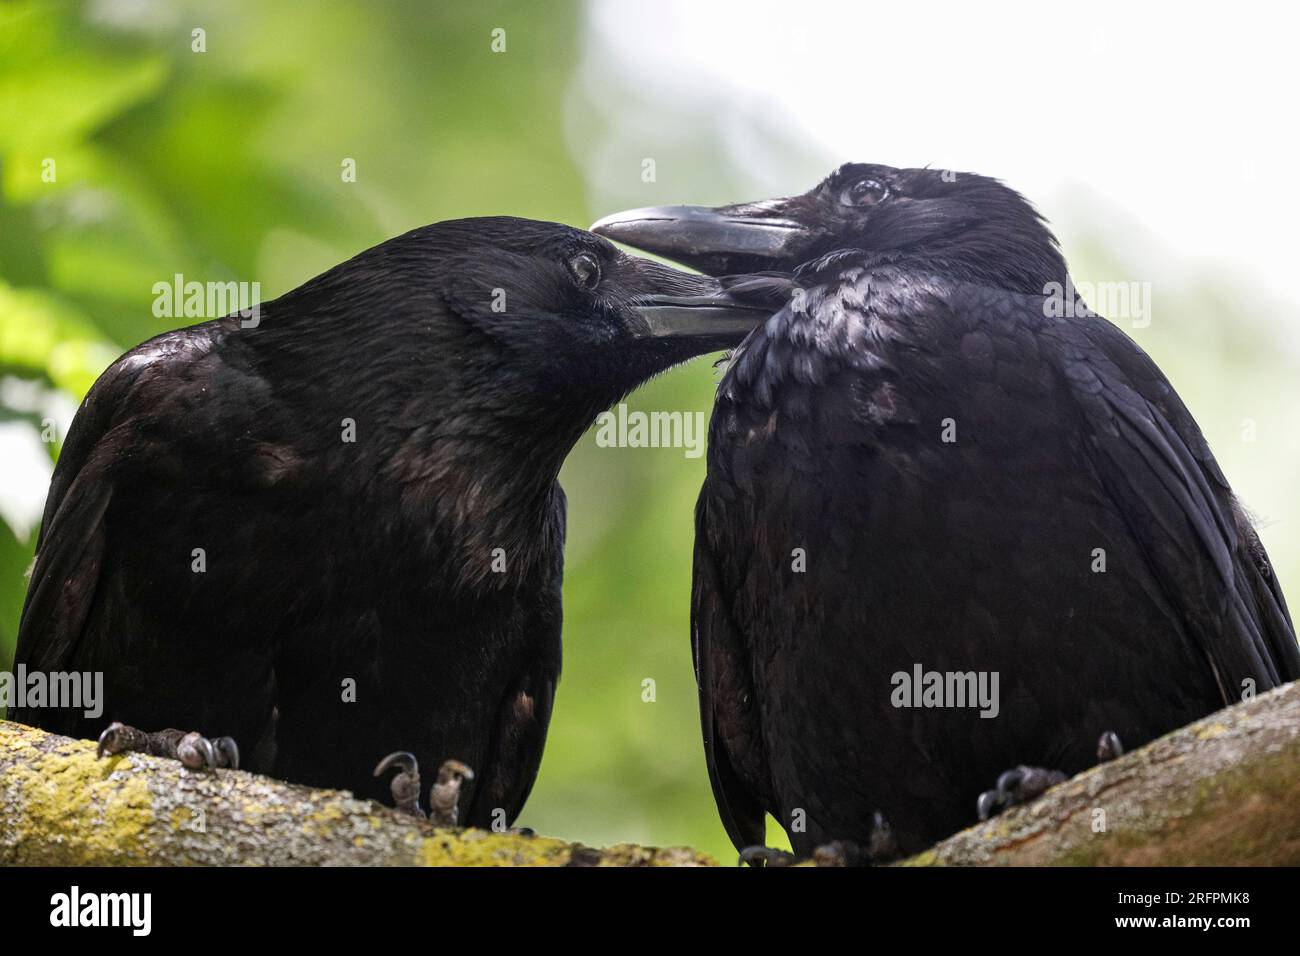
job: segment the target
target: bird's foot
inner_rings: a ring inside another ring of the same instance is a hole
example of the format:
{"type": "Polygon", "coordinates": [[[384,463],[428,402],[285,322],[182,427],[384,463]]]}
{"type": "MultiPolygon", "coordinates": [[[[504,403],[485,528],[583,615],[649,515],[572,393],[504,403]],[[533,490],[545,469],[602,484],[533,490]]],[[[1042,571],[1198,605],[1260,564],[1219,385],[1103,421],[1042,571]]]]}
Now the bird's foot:
{"type": "MultiPolygon", "coordinates": [[[[901,853],[890,826],[882,812],[876,811],[873,815],[871,829],[866,843],[844,840],[834,840],[816,847],[809,858],[818,867],[849,867],[881,865],[899,858],[901,853]]],[[[756,844],[741,850],[738,865],[749,865],[757,867],[785,867],[799,862],[798,857],[789,852],[756,844]]]]}
{"type": "MultiPolygon", "coordinates": [[[[463,783],[474,778],[473,770],[458,760],[445,760],[440,768],[437,779],[430,789],[429,800],[431,808],[427,818],[436,826],[451,827],[458,825],[458,800],[463,783]]],[[[375,768],[374,776],[378,777],[394,767],[399,768],[390,785],[395,807],[402,812],[424,817],[419,801],[421,785],[418,763],[414,755],[409,752],[395,752],[384,758],[375,768]]]]}
{"type": "Polygon", "coordinates": [[[849,867],[883,865],[897,859],[902,855],[889,823],[881,811],[876,811],[873,815],[870,834],[865,844],[852,841],[836,840],[818,847],[813,851],[812,858],[818,866],[849,867]]]}
{"type": "MultiPolygon", "coordinates": [[[[978,799],[977,808],[979,819],[983,821],[1012,806],[1028,803],[1043,793],[1050,787],[1067,779],[1066,775],[1059,771],[1033,767],[1021,766],[1005,772],[1000,776],[994,789],[981,793],[978,799]]],[[[1097,763],[1103,763],[1123,756],[1124,748],[1118,734],[1113,731],[1105,731],[1099,737],[1096,748],[1097,763]]]]}
{"type": "Polygon", "coordinates": [[[473,780],[475,774],[469,766],[457,760],[451,759],[444,761],[440,767],[437,779],[430,789],[429,799],[431,808],[429,818],[436,826],[449,827],[457,826],[459,818],[458,807],[459,796],[464,782],[473,780]]]}
{"type": "Polygon", "coordinates": [[[1063,772],[1036,767],[1020,766],[1006,771],[999,776],[994,789],[981,793],[977,802],[977,810],[980,821],[984,821],[1010,807],[1031,802],[1049,788],[1066,780],[1067,776],[1063,772]]]}
{"type": "Polygon", "coordinates": [[[374,769],[373,776],[379,777],[395,766],[399,771],[390,782],[390,790],[394,803],[394,807],[400,812],[417,816],[424,820],[425,815],[419,804],[421,784],[418,763],[414,755],[409,752],[393,752],[382,759],[374,769]]]}
{"type": "Polygon", "coordinates": [[[208,739],[196,732],[189,732],[170,728],[149,733],[114,720],[99,736],[97,746],[97,758],[128,752],[142,753],[179,760],[187,768],[194,769],[239,768],[239,751],[236,742],[229,736],[208,739]]]}
{"type": "Polygon", "coordinates": [[[797,857],[793,854],[782,850],[761,845],[755,845],[743,848],[739,855],[738,865],[748,865],[756,867],[785,867],[797,862],[797,857]]]}

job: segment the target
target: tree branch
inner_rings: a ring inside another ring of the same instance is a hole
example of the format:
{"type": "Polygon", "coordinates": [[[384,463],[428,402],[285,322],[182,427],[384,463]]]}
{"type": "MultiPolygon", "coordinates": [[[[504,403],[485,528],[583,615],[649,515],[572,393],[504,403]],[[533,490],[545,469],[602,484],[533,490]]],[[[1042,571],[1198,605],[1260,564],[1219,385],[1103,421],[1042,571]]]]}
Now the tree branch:
{"type": "Polygon", "coordinates": [[[957,834],[907,861],[904,865],[1300,865],[1300,680],[1221,711],[1167,735],[1119,759],[1091,769],[1048,791],[1038,800],[957,834]]]}
{"type": "MultiPolygon", "coordinates": [[[[94,865],[161,864],[541,866],[716,865],[710,857],[686,848],[659,849],[626,844],[599,850],[554,839],[475,830],[441,829],[345,792],[311,789],[240,771],[192,772],[174,761],[134,754],[95,759],[95,745],[0,721],[0,865],[94,865]]],[[[1298,682],[1219,712],[1054,788],[1037,801],[953,836],[903,865],[1001,865],[1300,864],[1300,686],[1298,682]]]]}
{"type": "Polygon", "coordinates": [[[312,789],[241,771],[187,771],[177,761],[132,753],[97,759],[94,743],[63,737],[15,723],[0,721],[0,865],[167,865],[364,866],[387,865],[471,866],[672,866],[715,865],[710,857],[682,848],[659,849],[626,844],[599,850],[554,839],[470,829],[442,829],[344,791],[312,789]]]}

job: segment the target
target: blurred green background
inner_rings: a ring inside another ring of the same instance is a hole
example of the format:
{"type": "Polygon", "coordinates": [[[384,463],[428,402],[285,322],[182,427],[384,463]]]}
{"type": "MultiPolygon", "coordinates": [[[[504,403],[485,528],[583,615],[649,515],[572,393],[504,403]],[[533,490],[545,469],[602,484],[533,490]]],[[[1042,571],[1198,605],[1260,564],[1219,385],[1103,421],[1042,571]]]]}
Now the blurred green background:
{"type": "MultiPolygon", "coordinates": [[[[101,370],[123,350],[171,326],[152,315],[152,285],[182,272],[187,279],[257,281],[268,300],[368,246],[424,223],[461,216],[509,214],[585,225],[613,209],[660,202],[721,202],[801,191],[845,159],[891,161],[892,155],[837,156],[785,130],[750,101],[736,103],[726,119],[702,110],[693,94],[656,95],[655,85],[591,47],[590,12],[579,3],[166,3],[143,0],[53,3],[0,3],[0,573],[0,665],[11,661],[25,576],[56,445],[39,441],[42,421],[54,419],[60,439],[77,403],[101,370]],[[736,116],[744,120],[745,150],[734,148],[736,116]],[[491,50],[495,28],[505,28],[506,51],[491,50]],[[356,182],[340,176],[345,159],[355,160],[356,182]],[[193,50],[195,28],[204,30],[205,53],[193,50]],[[654,157],[657,176],[643,177],[645,157],[654,157]]],[[[589,842],[684,843],[731,856],[711,799],[699,739],[687,624],[694,498],[705,466],[677,449],[599,449],[589,433],[564,468],[570,525],[565,592],[565,669],[540,780],[520,822],[547,834],[589,842]],[[656,681],[655,702],[641,699],[646,678],[656,681]]],[[[1161,322],[1131,333],[1154,354],[1193,408],[1239,492],[1264,518],[1264,535],[1286,585],[1300,582],[1300,553],[1286,529],[1296,515],[1298,388],[1294,357],[1275,347],[1282,326],[1269,318],[1281,306],[1242,298],[1228,279],[1198,270],[1160,287],[1161,322]],[[1246,437],[1245,420],[1255,421],[1259,438],[1246,437]]],[[[634,408],[707,412],[715,379],[710,360],[700,360],[653,381],[630,400],[634,408]]],[[[1133,269],[1104,231],[1068,230],[1058,221],[1077,278],[1127,276],[1133,269]]]]}

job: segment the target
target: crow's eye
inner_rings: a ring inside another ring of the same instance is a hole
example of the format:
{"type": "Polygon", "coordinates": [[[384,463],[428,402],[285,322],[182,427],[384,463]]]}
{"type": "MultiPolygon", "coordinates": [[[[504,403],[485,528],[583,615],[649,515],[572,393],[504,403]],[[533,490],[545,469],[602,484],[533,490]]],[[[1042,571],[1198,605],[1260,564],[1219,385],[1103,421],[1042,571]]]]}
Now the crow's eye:
{"type": "Polygon", "coordinates": [[[859,180],[846,187],[840,195],[840,204],[847,206],[873,206],[885,199],[888,194],[887,188],[878,181],[869,178],[859,180]]]}
{"type": "Polygon", "coordinates": [[[576,282],[585,289],[592,289],[600,282],[601,276],[600,262],[593,254],[583,252],[570,258],[567,264],[576,282]]]}

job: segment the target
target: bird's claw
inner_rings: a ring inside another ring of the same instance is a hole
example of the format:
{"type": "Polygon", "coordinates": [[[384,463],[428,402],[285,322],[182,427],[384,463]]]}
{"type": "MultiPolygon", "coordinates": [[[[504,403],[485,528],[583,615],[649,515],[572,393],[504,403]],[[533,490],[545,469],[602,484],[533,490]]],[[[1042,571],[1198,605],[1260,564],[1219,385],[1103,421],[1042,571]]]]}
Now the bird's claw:
{"type": "Polygon", "coordinates": [[[231,736],[221,736],[211,741],[217,760],[217,766],[227,767],[238,771],[240,763],[240,753],[237,743],[231,736]]]}
{"type": "Polygon", "coordinates": [[[782,867],[792,865],[797,859],[794,854],[782,850],[761,845],[756,845],[741,849],[739,856],[738,865],[748,865],[756,867],[782,867]]]}
{"type": "Polygon", "coordinates": [[[890,825],[882,812],[878,810],[873,813],[870,832],[866,844],[847,840],[835,840],[819,846],[813,850],[812,859],[818,867],[853,867],[885,864],[900,857],[901,852],[890,825]]]}
{"type": "Polygon", "coordinates": [[[209,739],[195,732],[184,734],[176,746],[176,757],[189,769],[216,769],[220,768],[239,769],[239,749],[233,738],[226,736],[209,739]]]}
{"type": "Polygon", "coordinates": [[[378,778],[391,769],[395,768],[399,770],[390,783],[390,788],[395,808],[401,812],[425,818],[419,803],[421,784],[417,758],[412,753],[403,751],[391,753],[382,759],[375,768],[373,775],[378,778]]]}
{"type": "Polygon", "coordinates": [[[97,759],[126,752],[135,752],[179,760],[188,769],[201,770],[222,768],[239,769],[239,749],[233,738],[226,736],[210,740],[197,732],[186,732],[170,729],[149,733],[114,720],[98,737],[96,749],[97,759]]]}
{"type": "MultiPolygon", "coordinates": [[[[438,776],[429,793],[430,811],[427,818],[437,826],[455,826],[458,822],[458,800],[463,783],[474,779],[474,771],[460,760],[448,759],[440,766],[438,776]]],[[[400,771],[392,779],[390,787],[395,806],[399,811],[422,817],[426,816],[419,805],[421,783],[417,758],[411,752],[393,752],[381,760],[373,772],[376,778],[394,767],[400,771]]]]}
{"type": "Polygon", "coordinates": [[[458,801],[463,783],[474,779],[474,772],[469,766],[458,760],[448,759],[440,766],[437,780],[431,788],[429,796],[430,808],[429,820],[436,825],[447,827],[456,826],[459,821],[458,801]]]}
{"type": "Polygon", "coordinates": [[[999,794],[994,790],[982,791],[977,799],[977,816],[980,821],[986,821],[999,810],[999,794]]]}
{"type": "Polygon", "coordinates": [[[101,759],[107,754],[114,755],[122,752],[128,748],[124,739],[127,731],[132,730],[120,722],[114,721],[98,736],[96,751],[97,759],[101,759]]]}
{"type": "Polygon", "coordinates": [[[981,793],[977,801],[977,812],[980,820],[984,821],[1010,807],[1030,802],[1051,787],[1067,779],[1065,774],[1058,771],[1022,765],[1004,772],[999,776],[994,789],[981,793]]]}
{"type": "Polygon", "coordinates": [[[183,765],[190,769],[203,769],[214,766],[216,762],[216,753],[210,741],[196,732],[190,732],[183,736],[176,747],[177,757],[183,765]]]}

